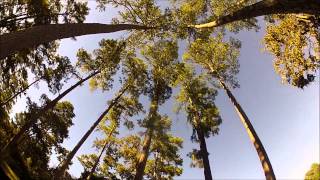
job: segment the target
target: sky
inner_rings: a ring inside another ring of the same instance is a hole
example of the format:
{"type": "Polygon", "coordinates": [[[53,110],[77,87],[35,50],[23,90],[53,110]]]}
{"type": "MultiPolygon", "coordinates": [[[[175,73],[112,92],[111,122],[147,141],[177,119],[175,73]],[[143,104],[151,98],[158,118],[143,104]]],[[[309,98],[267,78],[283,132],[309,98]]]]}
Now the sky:
{"type": "MultiPolygon", "coordinates": [[[[241,40],[242,44],[240,59],[240,72],[238,76],[240,87],[231,91],[232,92],[250,119],[266,150],[273,167],[277,179],[302,179],[312,163],[319,161],[319,75],[311,85],[302,90],[282,83],[280,77],[275,73],[272,63],[273,57],[263,50],[262,38],[265,32],[264,23],[260,20],[261,28],[259,32],[251,31],[243,31],[233,36],[241,40]]],[[[264,179],[264,174],[256,151],[238,117],[233,106],[224,92],[220,89],[216,101],[223,121],[220,127],[219,135],[207,139],[211,169],[214,179],[264,179]]],[[[82,86],[74,90],[62,100],[72,101],[75,109],[74,125],[70,128],[69,137],[64,143],[65,147],[72,149],[91,125],[106,108],[107,103],[117,91],[118,87],[108,92],[90,91],[87,82],[82,86]]],[[[184,115],[177,115],[173,112],[174,100],[172,98],[159,109],[162,114],[168,114],[173,120],[172,132],[184,139],[183,148],[180,152],[184,160],[183,167],[184,171],[181,176],[174,179],[187,180],[204,179],[203,169],[190,168],[190,159],[185,155],[198,145],[190,142],[192,128],[187,123],[184,115]]],[[[69,57],[74,63],[76,59],[75,54],[80,47],[90,51],[98,47],[98,43],[102,38],[109,39],[116,39],[126,34],[126,31],[114,33],[82,36],[75,41],[70,39],[61,40],[59,53],[69,57]]],[[[112,17],[117,16],[117,10],[111,7],[107,8],[106,12],[98,12],[95,8],[95,2],[89,0],[89,6],[91,10],[86,22],[110,23],[112,17]]],[[[91,146],[93,141],[101,135],[93,133],[80,149],[75,156],[95,152],[91,146]]],[[[79,177],[84,168],[75,157],[69,171],[74,177],[79,177]]],[[[38,99],[40,94],[48,92],[39,84],[40,89],[32,88],[27,92],[33,101],[38,99]]],[[[25,109],[25,103],[22,98],[15,106],[13,113],[25,109]]],[[[186,46],[185,42],[180,42],[179,56],[181,56],[186,46]]],[[[57,161],[53,158],[51,162],[51,166],[58,166],[57,161]]],[[[121,135],[131,133],[124,129],[120,129],[121,135]]],[[[64,85],[65,89],[76,81],[70,81],[64,85]]]]}

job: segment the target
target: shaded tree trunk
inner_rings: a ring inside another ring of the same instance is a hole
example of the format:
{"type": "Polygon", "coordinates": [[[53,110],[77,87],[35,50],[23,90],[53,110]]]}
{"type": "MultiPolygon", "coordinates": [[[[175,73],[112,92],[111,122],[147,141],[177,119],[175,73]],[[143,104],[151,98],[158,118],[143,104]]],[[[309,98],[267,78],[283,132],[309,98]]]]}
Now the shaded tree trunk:
{"type": "Polygon", "coordinates": [[[15,94],[9,98],[5,100],[6,101],[0,103],[0,106],[4,106],[17,97],[26,91],[33,85],[41,80],[41,78],[39,78],[37,79],[30,84],[25,88],[15,94]]]}
{"type": "Polygon", "coordinates": [[[63,178],[65,171],[68,167],[72,159],[76,153],[89,136],[108,113],[112,108],[115,104],[116,105],[121,97],[125,92],[128,89],[129,85],[126,86],[126,87],[121,90],[117,96],[113,99],[108,107],[100,116],[94,123],[90,128],[80,140],[70,153],[68,154],[66,158],[62,163],[55,176],[55,179],[59,180],[63,178]]]}
{"type": "Polygon", "coordinates": [[[315,14],[320,14],[320,0],[263,0],[256,3],[242,8],[238,10],[225,16],[220,17],[216,20],[211,22],[197,25],[191,25],[188,27],[201,28],[206,28],[215,27],[223,25],[240,20],[243,20],[252,18],[265,15],[278,14],[301,13],[312,14],[317,15],[315,14]]]}
{"type": "Polygon", "coordinates": [[[73,24],[55,24],[36,26],[20,31],[0,35],[0,59],[2,59],[18,51],[23,49],[36,47],[38,45],[60,39],[67,38],[84,35],[93,34],[104,33],[108,33],[125,30],[140,29],[144,30],[153,28],[144,26],[131,24],[110,24],[88,23],[81,23],[73,24]]]}
{"type": "Polygon", "coordinates": [[[196,128],[197,135],[199,139],[200,147],[201,156],[203,161],[204,168],[204,172],[205,180],[212,180],[212,176],[210,166],[209,157],[208,159],[209,154],[207,149],[205,137],[203,132],[200,126],[196,128]]]}
{"type": "Polygon", "coordinates": [[[146,131],[142,148],[142,151],[139,157],[138,162],[136,166],[136,174],[134,180],[142,180],[143,178],[145,168],[146,164],[149,154],[151,143],[152,140],[154,135],[154,127],[152,127],[154,123],[156,114],[157,114],[158,108],[158,96],[156,92],[151,102],[151,106],[149,111],[148,120],[149,121],[151,125],[146,131]]]}
{"type": "Polygon", "coordinates": [[[113,127],[113,128],[108,135],[108,136],[104,145],[99,154],[99,155],[88,176],[88,177],[85,179],[90,180],[98,165],[101,157],[102,157],[103,152],[107,149],[108,149],[107,146],[110,147],[110,137],[111,137],[113,133],[116,128],[116,126],[113,127]]]}
{"type": "Polygon", "coordinates": [[[3,159],[7,154],[10,150],[11,148],[15,148],[14,146],[18,145],[18,144],[22,138],[25,132],[36,123],[39,117],[40,117],[50,109],[54,108],[55,105],[65,96],[77,87],[81,85],[84,82],[96,75],[100,73],[100,71],[97,71],[95,72],[83,79],[79,81],[75,84],[66,90],[61,94],[42,108],[36,113],[35,112],[31,119],[24,124],[16,135],[10,140],[8,144],[7,144],[1,149],[0,156],[0,161],[4,160],[3,159]]]}
{"type": "Polygon", "coordinates": [[[254,128],[249,120],[249,119],[231,92],[221,79],[219,81],[223,88],[226,92],[229,98],[234,105],[235,108],[237,113],[247,132],[257,152],[265,174],[266,179],[269,180],[275,180],[276,178],[273,169],[263,145],[254,129],[254,128]]]}

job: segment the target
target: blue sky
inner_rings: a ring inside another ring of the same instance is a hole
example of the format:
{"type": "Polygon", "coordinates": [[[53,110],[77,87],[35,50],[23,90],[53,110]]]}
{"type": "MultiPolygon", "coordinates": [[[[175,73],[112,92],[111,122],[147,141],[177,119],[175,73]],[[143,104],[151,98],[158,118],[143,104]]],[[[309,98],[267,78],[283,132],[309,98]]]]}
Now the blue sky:
{"type": "MultiPolygon", "coordinates": [[[[242,46],[240,60],[240,72],[238,76],[240,87],[232,91],[240,104],[246,112],[264,145],[276,175],[280,179],[302,179],[313,162],[319,162],[319,75],[314,83],[302,90],[288,85],[281,84],[281,79],[274,71],[272,63],[273,57],[263,51],[261,40],[264,34],[264,26],[259,32],[249,31],[242,31],[234,36],[242,40],[242,46]]],[[[220,90],[216,102],[220,110],[223,122],[220,128],[220,134],[207,140],[211,167],[214,179],[264,179],[262,168],[256,152],[230,101],[224,92],[220,90]]],[[[64,99],[72,102],[75,108],[74,126],[70,128],[70,138],[63,142],[68,149],[72,149],[91,124],[95,121],[106,106],[106,102],[111,99],[116,91],[104,92],[98,91],[90,92],[87,83],[69,94],[64,99]]],[[[203,173],[202,169],[189,168],[190,161],[186,154],[198,145],[190,143],[191,128],[186,122],[183,115],[177,116],[173,111],[174,102],[172,99],[162,106],[160,112],[170,115],[173,121],[172,131],[176,135],[185,139],[184,147],[181,151],[184,162],[184,173],[175,179],[203,179],[203,173]]],[[[89,51],[98,47],[98,42],[103,38],[118,38],[126,33],[125,31],[115,33],[83,36],[77,37],[77,41],[66,39],[62,40],[59,52],[75,61],[76,50],[82,47],[89,51]]],[[[91,10],[86,22],[94,22],[109,23],[113,17],[117,14],[117,10],[110,7],[106,12],[101,13],[95,10],[95,4],[92,0],[88,2],[91,10]]],[[[81,148],[77,154],[78,155],[94,152],[91,146],[94,139],[98,137],[99,133],[93,133],[81,148]]],[[[78,177],[83,169],[75,157],[69,173],[78,177]]],[[[40,89],[32,88],[27,93],[33,100],[37,100],[41,93],[46,92],[40,83],[40,89]]],[[[25,108],[25,103],[22,99],[14,108],[14,112],[20,111],[25,108]]],[[[186,44],[180,42],[180,56],[186,44]]],[[[63,88],[69,87],[74,81],[70,81],[63,88]]],[[[54,159],[51,165],[58,165],[54,159]]],[[[122,129],[121,133],[129,133],[122,129]]]]}

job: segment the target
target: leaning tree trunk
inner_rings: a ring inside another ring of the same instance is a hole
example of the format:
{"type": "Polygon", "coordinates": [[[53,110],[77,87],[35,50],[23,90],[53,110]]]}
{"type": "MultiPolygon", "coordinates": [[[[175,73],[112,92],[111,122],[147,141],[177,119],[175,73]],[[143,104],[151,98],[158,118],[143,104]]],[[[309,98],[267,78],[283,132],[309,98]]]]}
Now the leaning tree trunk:
{"type": "Polygon", "coordinates": [[[37,79],[30,84],[26,87],[15,94],[9,98],[4,101],[0,103],[0,107],[7,105],[8,103],[20,95],[26,91],[33,85],[41,80],[41,78],[39,78],[37,79]]]}
{"type": "Polygon", "coordinates": [[[262,143],[259,138],[247,116],[240,105],[239,105],[237,101],[231,92],[221,79],[219,81],[223,88],[226,92],[232,103],[233,103],[239,117],[240,117],[241,121],[245,127],[251,141],[252,141],[257,152],[265,174],[266,179],[269,180],[275,180],[276,178],[271,164],[267,154],[262,143]]]}
{"type": "Polygon", "coordinates": [[[83,79],[79,81],[75,84],[66,90],[53,100],[51,101],[32,116],[32,119],[31,119],[25,123],[16,135],[10,140],[8,144],[7,144],[1,149],[0,156],[0,161],[4,160],[3,159],[7,154],[11,148],[15,148],[14,146],[18,145],[18,144],[22,138],[25,132],[36,123],[39,117],[40,117],[49,110],[53,108],[61,99],[74,89],[80,85],[84,82],[96,75],[100,73],[100,71],[97,71],[95,72],[83,79]]]}
{"type": "Polygon", "coordinates": [[[125,30],[140,29],[144,30],[153,28],[152,27],[130,24],[110,24],[88,23],[80,23],[76,24],[55,24],[36,26],[20,31],[0,35],[0,60],[18,51],[28,48],[32,48],[38,45],[60,39],[67,38],[84,35],[93,34],[104,33],[108,33],[125,30]]]}
{"type": "Polygon", "coordinates": [[[215,27],[240,20],[243,20],[256,17],[265,15],[278,14],[300,13],[313,14],[315,15],[320,14],[320,0],[263,0],[256,3],[242,8],[225,16],[221,16],[216,20],[208,23],[196,25],[191,25],[188,27],[201,28],[206,28],[215,27]]]}
{"type": "Polygon", "coordinates": [[[204,169],[205,180],[212,180],[212,176],[211,172],[209,159],[208,156],[209,154],[207,148],[204,134],[200,126],[196,128],[197,135],[199,139],[200,146],[200,150],[201,156],[203,161],[204,169]]]}
{"type": "MultiPolygon", "coordinates": [[[[142,148],[142,151],[139,157],[138,162],[136,166],[136,174],[134,180],[142,180],[143,178],[145,168],[148,157],[152,139],[153,139],[154,133],[154,127],[148,127],[147,131],[146,131],[142,148]]],[[[150,121],[152,125],[154,124],[155,116],[158,110],[158,96],[156,95],[155,94],[152,100],[150,110],[149,109],[148,121],[150,121]]]]}
{"type": "Polygon", "coordinates": [[[112,108],[115,104],[116,105],[121,97],[125,92],[128,89],[129,85],[128,85],[123,89],[119,92],[119,93],[111,102],[109,106],[100,116],[94,123],[90,128],[80,140],[70,153],[68,154],[66,158],[62,163],[62,164],[58,170],[55,175],[55,179],[59,180],[63,178],[65,171],[68,167],[72,159],[76,153],[89,136],[108,113],[112,108]]]}
{"type": "Polygon", "coordinates": [[[116,128],[116,126],[114,126],[108,135],[108,136],[104,145],[100,152],[98,157],[93,166],[87,178],[85,179],[90,180],[98,165],[101,157],[102,157],[103,152],[107,149],[108,149],[107,146],[110,147],[110,139],[113,133],[116,128]]]}

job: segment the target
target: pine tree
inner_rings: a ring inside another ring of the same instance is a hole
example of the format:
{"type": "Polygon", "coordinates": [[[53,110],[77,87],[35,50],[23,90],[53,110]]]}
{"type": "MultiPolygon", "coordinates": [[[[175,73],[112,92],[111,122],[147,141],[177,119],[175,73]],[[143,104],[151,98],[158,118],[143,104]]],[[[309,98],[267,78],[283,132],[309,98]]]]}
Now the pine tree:
{"type": "Polygon", "coordinates": [[[185,79],[182,84],[178,95],[177,100],[180,104],[180,108],[183,108],[187,115],[188,122],[192,125],[193,129],[193,133],[191,137],[191,141],[199,143],[200,150],[194,149],[189,155],[193,161],[192,162],[192,167],[197,167],[204,168],[204,175],[206,180],[212,180],[212,174],[209,161],[209,154],[206,143],[205,139],[210,137],[210,135],[214,135],[218,134],[219,126],[222,120],[221,120],[218,109],[214,102],[217,94],[217,90],[209,87],[206,82],[202,76],[195,76],[193,72],[186,72],[185,75],[185,79]]]}
{"type": "Polygon", "coordinates": [[[188,50],[184,55],[184,60],[189,60],[202,66],[207,72],[207,73],[212,79],[217,81],[226,92],[230,100],[233,104],[238,114],[240,119],[244,126],[257,152],[266,177],[266,179],[276,179],[270,161],[261,141],[244,111],[237,101],[234,96],[231,92],[226,84],[227,81],[233,88],[238,86],[235,76],[238,72],[239,65],[237,59],[239,53],[240,43],[234,39],[231,38],[229,42],[223,42],[223,36],[220,32],[214,37],[207,37],[204,39],[197,39],[189,46],[188,50]]]}

